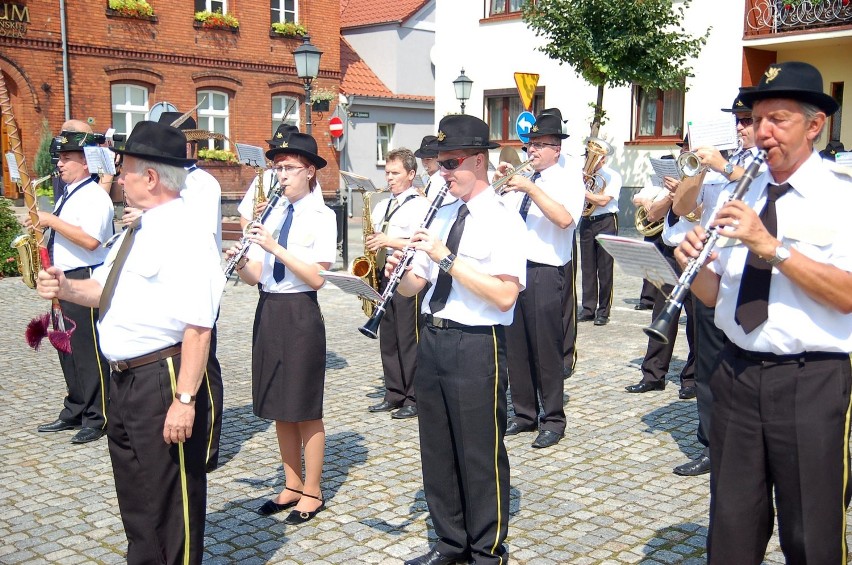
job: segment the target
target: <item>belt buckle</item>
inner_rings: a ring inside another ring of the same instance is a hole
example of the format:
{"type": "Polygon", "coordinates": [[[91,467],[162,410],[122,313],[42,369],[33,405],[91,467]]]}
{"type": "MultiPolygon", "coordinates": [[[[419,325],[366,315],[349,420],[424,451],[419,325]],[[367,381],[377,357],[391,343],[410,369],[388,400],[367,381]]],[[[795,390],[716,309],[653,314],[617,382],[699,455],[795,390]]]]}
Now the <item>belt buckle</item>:
{"type": "Polygon", "coordinates": [[[432,319],[432,325],[440,329],[446,329],[448,328],[447,319],[442,318],[433,316],[432,319]]]}
{"type": "Polygon", "coordinates": [[[108,364],[110,368],[113,372],[122,372],[128,369],[126,362],[122,361],[109,361],[108,364]]]}

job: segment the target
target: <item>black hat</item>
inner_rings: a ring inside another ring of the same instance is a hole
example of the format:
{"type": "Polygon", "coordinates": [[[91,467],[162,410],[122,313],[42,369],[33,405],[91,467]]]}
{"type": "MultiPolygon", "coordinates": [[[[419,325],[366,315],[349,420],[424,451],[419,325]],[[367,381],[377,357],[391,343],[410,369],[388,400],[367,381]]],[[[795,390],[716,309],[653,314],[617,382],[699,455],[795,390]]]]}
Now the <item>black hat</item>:
{"type": "Polygon", "coordinates": [[[186,167],[195,163],[196,159],[186,159],[186,136],[178,128],[150,121],[141,121],[134,127],[125,144],[123,149],[113,149],[117,154],[129,155],[140,159],[182,167],[186,167]]]}
{"type": "Polygon", "coordinates": [[[749,92],[755,88],[753,87],[740,87],[738,95],[735,98],[730,108],[722,108],[722,112],[746,113],[750,113],[752,109],[751,109],[750,105],[745,103],[742,98],[742,94],[749,92]]]}
{"type": "Polygon", "coordinates": [[[317,169],[321,169],[327,165],[327,161],[318,155],[318,150],[316,141],[311,135],[297,132],[290,134],[289,138],[278,146],[272,149],[268,150],[265,154],[268,159],[273,160],[276,155],[283,154],[293,154],[302,156],[309,160],[317,169]]]}
{"type": "Polygon", "coordinates": [[[275,148],[281,145],[281,143],[286,141],[292,133],[299,133],[299,128],[292,125],[281,123],[278,126],[276,131],[270,140],[267,140],[267,143],[270,147],[275,148]]]}
{"type": "Polygon", "coordinates": [[[767,99],[787,98],[814,105],[830,116],[839,109],[839,104],[830,96],[824,93],[822,76],[818,69],[807,63],[794,61],[771,64],[765,72],[756,88],[741,95],[743,102],[752,107],[756,101],[767,99]]]}
{"type": "MultiPolygon", "coordinates": [[[[178,112],[170,112],[164,112],[159,116],[158,123],[164,125],[171,126],[172,123],[182,117],[184,113],[178,112]]],[[[181,130],[196,130],[197,126],[196,121],[190,116],[177,126],[181,130]]]]}
{"type": "Polygon", "coordinates": [[[689,140],[688,135],[689,134],[685,135],[682,142],[677,142],[674,144],[682,148],[685,147],[689,148],[689,140]]]}
{"type": "Polygon", "coordinates": [[[436,141],[431,147],[438,151],[451,151],[463,149],[493,149],[501,146],[490,140],[488,125],[480,119],[473,116],[461,114],[446,116],[440,121],[436,141]]]}
{"type": "Polygon", "coordinates": [[[563,121],[560,110],[556,108],[542,110],[536,118],[536,120],[529,134],[526,134],[530,139],[549,135],[562,139],[569,137],[568,134],[563,133],[562,128],[563,121]]]}
{"type": "Polygon", "coordinates": [[[428,135],[423,137],[420,148],[414,152],[415,157],[420,158],[435,158],[438,154],[435,143],[437,142],[437,137],[432,135],[428,135]]]}
{"type": "Polygon", "coordinates": [[[84,147],[97,145],[94,134],[86,132],[64,131],[60,131],[59,137],[54,138],[55,144],[52,149],[58,152],[82,152],[84,147]]]}
{"type": "Polygon", "coordinates": [[[845,152],[845,148],[843,143],[838,140],[832,140],[827,143],[825,148],[820,152],[820,156],[828,159],[835,160],[836,154],[841,152],[845,152]]]}

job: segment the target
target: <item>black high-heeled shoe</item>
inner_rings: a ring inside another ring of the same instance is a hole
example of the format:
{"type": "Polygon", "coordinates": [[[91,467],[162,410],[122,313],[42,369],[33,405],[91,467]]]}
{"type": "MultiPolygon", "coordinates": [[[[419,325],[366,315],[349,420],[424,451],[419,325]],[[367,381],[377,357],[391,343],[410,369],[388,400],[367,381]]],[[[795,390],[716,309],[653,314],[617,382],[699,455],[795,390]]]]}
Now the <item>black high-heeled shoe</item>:
{"type": "MultiPolygon", "coordinates": [[[[263,516],[267,516],[279,513],[294,506],[298,503],[298,499],[283,504],[279,504],[273,500],[266,501],[256,512],[263,516]]],[[[301,491],[287,487],[284,489],[303,495],[302,491],[301,491]]]]}
{"type": "Polygon", "coordinates": [[[315,496],[304,493],[301,495],[303,496],[322,501],[320,505],[316,510],[309,512],[299,511],[293,510],[283,521],[285,524],[294,525],[302,524],[311,520],[321,511],[325,508],[325,501],[318,496],[315,496]]]}

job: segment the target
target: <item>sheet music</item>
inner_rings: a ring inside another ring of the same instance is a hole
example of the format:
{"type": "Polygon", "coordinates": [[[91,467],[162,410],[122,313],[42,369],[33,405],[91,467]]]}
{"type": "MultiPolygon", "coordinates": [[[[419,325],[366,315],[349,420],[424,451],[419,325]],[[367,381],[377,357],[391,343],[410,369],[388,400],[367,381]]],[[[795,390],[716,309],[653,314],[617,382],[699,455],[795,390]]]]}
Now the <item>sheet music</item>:
{"type": "Polygon", "coordinates": [[[346,293],[376,301],[380,301],[383,296],[360,278],[354,275],[346,273],[321,270],[319,273],[325,280],[332,283],[346,293]]]}
{"type": "Polygon", "coordinates": [[[595,238],[615,260],[619,267],[625,274],[646,279],[659,289],[664,285],[677,285],[678,276],[656,246],[652,242],[605,234],[600,234],[595,238]]]}
{"type": "Polygon", "coordinates": [[[708,146],[712,146],[719,150],[730,149],[736,149],[738,145],[735,114],[726,112],[720,112],[710,117],[697,121],[693,120],[688,123],[688,130],[690,149],[708,146]]]}
{"type": "Polygon", "coordinates": [[[357,191],[362,191],[366,190],[374,192],[378,190],[369,178],[347,171],[342,171],[341,169],[340,174],[347,188],[357,191]]]}
{"type": "Polygon", "coordinates": [[[106,147],[94,146],[85,146],[83,149],[89,170],[93,174],[105,174],[116,175],[115,162],[115,155],[111,150],[106,147]]]}
{"type": "Polygon", "coordinates": [[[655,182],[655,185],[662,186],[662,178],[668,176],[676,179],[680,179],[680,172],[677,166],[677,161],[674,159],[669,159],[648,158],[656,176],[660,178],[659,182],[655,182]]]}
{"type": "Polygon", "coordinates": [[[234,143],[237,153],[238,161],[242,164],[255,168],[259,167],[266,168],[266,160],[264,151],[261,147],[238,143],[234,143]]]}
{"type": "Polygon", "coordinates": [[[846,167],[852,167],[852,152],[840,152],[835,154],[835,161],[838,165],[846,167]]]}
{"type": "Polygon", "coordinates": [[[5,157],[11,180],[17,184],[21,182],[20,172],[13,152],[10,151],[5,154],[5,157]]]}

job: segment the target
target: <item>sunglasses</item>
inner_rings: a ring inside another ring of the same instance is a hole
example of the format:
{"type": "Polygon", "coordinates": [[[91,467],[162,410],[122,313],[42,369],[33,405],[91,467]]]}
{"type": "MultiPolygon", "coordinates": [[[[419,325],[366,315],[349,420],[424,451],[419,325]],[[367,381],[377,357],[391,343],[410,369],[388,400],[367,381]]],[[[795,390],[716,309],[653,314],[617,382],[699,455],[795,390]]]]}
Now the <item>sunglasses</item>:
{"type": "Polygon", "coordinates": [[[736,119],[736,123],[739,124],[743,125],[745,127],[752,125],[754,121],[752,117],[737,117],[736,119]]]}
{"type": "Polygon", "coordinates": [[[443,168],[449,171],[455,170],[460,167],[463,162],[472,156],[466,156],[464,157],[447,159],[445,160],[437,160],[438,164],[443,168]]]}

